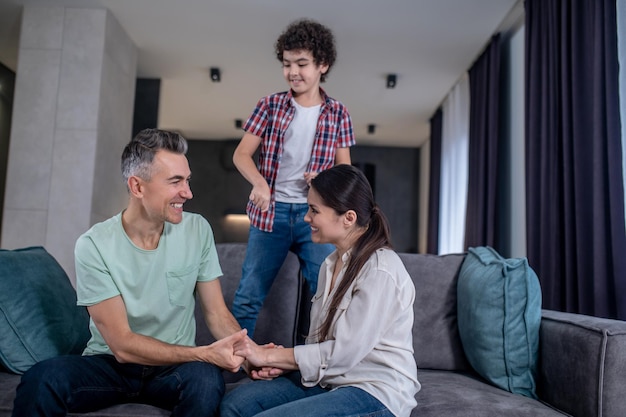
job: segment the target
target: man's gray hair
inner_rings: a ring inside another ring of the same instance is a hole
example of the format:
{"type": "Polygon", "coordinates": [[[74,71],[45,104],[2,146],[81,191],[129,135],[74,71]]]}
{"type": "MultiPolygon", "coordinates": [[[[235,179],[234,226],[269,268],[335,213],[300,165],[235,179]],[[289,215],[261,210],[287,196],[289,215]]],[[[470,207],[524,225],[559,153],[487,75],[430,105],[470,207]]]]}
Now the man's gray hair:
{"type": "Polygon", "coordinates": [[[123,178],[127,182],[131,176],[137,176],[145,180],[150,180],[152,173],[151,169],[154,157],[159,150],[165,150],[183,155],[187,153],[188,145],[186,140],[179,133],[156,129],[144,129],[137,134],[126,146],[122,154],[121,165],[123,178]]]}

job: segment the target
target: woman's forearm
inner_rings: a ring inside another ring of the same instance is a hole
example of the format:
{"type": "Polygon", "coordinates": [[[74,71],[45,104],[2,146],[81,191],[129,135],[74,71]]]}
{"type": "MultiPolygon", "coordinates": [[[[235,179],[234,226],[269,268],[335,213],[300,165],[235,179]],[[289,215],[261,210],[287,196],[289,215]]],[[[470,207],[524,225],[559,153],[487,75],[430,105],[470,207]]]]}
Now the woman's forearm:
{"type": "Polygon", "coordinates": [[[296,361],[295,362],[294,349],[292,348],[282,348],[278,347],[274,348],[265,349],[264,353],[264,357],[262,366],[270,367],[275,368],[279,368],[285,370],[297,370],[298,368],[296,361]]]}

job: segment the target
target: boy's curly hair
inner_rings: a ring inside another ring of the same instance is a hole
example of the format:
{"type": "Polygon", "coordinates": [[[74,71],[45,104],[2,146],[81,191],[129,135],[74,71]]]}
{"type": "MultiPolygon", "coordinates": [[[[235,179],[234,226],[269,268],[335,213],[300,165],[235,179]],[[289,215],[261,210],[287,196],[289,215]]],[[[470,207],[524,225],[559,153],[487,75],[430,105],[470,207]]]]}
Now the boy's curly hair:
{"type": "Polygon", "coordinates": [[[299,50],[306,50],[311,52],[316,65],[328,65],[328,70],[326,74],[322,74],[320,81],[324,82],[327,75],[335,61],[336,57],[336,50],[334,37],[330,29],[315,21],[308,19],[301,19],[290,24],[278,38],[275,45],[276,58],[282,63],[284,51],[299,50]]]}

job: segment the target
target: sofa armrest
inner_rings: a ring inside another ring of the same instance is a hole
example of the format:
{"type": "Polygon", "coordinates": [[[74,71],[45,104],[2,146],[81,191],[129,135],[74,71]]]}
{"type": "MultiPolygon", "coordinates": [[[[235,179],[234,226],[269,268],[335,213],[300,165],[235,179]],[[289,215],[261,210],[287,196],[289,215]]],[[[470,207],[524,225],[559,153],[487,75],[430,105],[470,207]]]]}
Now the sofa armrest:
{"type": "Polygon", "coordinates": [[[626,322],[548,310],[543,310],[540,332],[540,359],[537,386],[540,399],[561,410],[577,417],[595,416],[600,417],[613,417],[626,416],[626,397],[623,384],[626,373],[626,322]]]}

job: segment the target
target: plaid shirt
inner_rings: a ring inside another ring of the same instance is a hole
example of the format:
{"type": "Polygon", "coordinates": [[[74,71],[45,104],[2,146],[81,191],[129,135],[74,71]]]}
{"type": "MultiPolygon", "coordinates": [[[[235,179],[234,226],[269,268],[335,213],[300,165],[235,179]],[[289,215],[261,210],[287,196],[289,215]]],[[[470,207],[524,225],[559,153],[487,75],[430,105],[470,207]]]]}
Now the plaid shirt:
{"type": "MultiPolygon", "coordinates": [[[[295,108],[291,101],[293,94],[289,91],[270,95],[261,99],[243,128],[247,132],[262,138],[259,156],[258,167],[260,173],[268,182],[271,192],[271,199],[268,211],[263,212],[249,201],[247,207],[247,212],[252,225],[263,231],[272,232],[275,210],[275,183],[282,155],[284,138],[286,131],[294,116],[295,108]]],[[[307,168],[307,172],[320,172],[331,167],[335,164],[336,147],[349,147],[355,144],[351,118],[345,106],[338,101],[331,98],[320,88],[323,101],[321,107],[311,156],[307,168]]]]}

